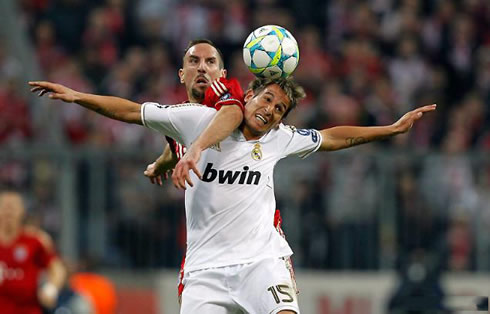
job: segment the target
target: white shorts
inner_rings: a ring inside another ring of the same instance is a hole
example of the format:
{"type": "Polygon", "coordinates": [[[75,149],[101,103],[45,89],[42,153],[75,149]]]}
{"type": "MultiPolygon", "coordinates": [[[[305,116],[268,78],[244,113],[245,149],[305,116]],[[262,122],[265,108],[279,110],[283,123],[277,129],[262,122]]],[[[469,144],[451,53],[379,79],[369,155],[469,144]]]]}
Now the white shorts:
{"type": "Polygon", "coordinates": [[[244,313],[257,314],[275,314],[282,310],[290,310],[300,314],[296,294],[293,288],[291,276],[284,259],[280,258],[268,258],[257,262],[193,271],[185,274],[183,281],[185,287],[182,295],[181,314],[240,314],[244,313]]]}

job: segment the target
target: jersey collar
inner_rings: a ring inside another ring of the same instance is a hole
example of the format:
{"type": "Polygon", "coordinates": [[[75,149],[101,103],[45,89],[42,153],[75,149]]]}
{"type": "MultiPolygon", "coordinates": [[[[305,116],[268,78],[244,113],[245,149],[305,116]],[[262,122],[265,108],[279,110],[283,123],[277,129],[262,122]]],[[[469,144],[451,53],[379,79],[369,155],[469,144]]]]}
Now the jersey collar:
{"type": "MultiPolygon", "coordinates": [[[[268,132],[258,139],[254,140],[247,141],[243,134],[243,132],[239,129],[237,128],[232,132],[230,136],[234,139],[241,142],[260,143],[265,143],[271,135],[271,134],[277,130],[274,129],[268,131],[270,132],[268,132]]],[[[280,123],[279,128],[284,124],[280,123]]]]}

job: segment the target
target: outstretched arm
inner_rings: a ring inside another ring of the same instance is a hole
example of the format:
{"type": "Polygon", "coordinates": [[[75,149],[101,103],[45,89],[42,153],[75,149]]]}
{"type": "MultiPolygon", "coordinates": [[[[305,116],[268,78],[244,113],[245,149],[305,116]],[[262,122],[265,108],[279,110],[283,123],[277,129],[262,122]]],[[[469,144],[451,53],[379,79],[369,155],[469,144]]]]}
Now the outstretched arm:
{"type": "Polygon", "coordinates": [[[172,175],[173,184],[178,188],[185,189],[185,181],[191,186],[193,186],[189,171],[193,170],[199,178],[201,178],[201,174],[197,167],[197,163],[199,160],[202,151],[223,140],[227,137],[241,124],[243,117],[242,109],[236,105],[229,105],[223,107],[215,116],[208,126],[206,128],[187,150],[185,154],[178,163],[172,175]]]}
{"type": "Polygon", "coordinates": [[[364,127],[342,126],[325,129],[320,132],[323,138],[322,143],[319,150],[324,151],[329,151],[338,150],[366,143],[373,141],[382,139],[406,132],[411,129],[413,123],[422,117],[424,113],[436,110],[436,104],[420,107],[407,113],[392,125],[375,127],[364,127]]]}
{"type": "Polygon", "coordinates": [[[118,120],[129,123],[142,124],[140,111],[141,105],[137,103],[121,98],[110,96],[103,96],[79,92],[59,84],[43,81],[29,82],[32,92],[39,92],[39,96],[49,93],[49,97],[52,99],[58,99],[68,103],[76,103],[86,108],[96,112],[112,119],[118,120]]]}

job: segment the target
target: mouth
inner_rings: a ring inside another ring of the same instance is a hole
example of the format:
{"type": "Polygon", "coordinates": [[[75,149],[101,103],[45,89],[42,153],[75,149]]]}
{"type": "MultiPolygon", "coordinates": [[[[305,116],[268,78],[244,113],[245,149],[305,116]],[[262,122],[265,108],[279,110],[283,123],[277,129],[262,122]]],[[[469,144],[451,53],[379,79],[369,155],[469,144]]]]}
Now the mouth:
{"type": "Polygon", "coordinates": [[[255,117],[257,120],[263,123],[263,125],[266,125],[268,123],[267,119],[262,116],[263,115],[257,114],[256,113],[255,117]]]}
{"type": "Polygon", "coordinates": [[[198,76],[195,81],[196,85],[201,86],[207,86],[209,85],[209,81],[206,77],[202,76],[198,76]]]}

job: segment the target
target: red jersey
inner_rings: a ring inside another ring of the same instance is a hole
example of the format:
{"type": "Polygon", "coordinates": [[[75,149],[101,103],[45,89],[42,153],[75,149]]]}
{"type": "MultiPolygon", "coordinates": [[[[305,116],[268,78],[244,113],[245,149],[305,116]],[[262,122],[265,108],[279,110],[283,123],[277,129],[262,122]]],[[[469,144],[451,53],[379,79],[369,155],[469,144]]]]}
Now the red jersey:
{"type": "Polygon", "coordinates": [[[41,243],[38,236],[35,232],[24,230],[20,234],[11,244],[6,245],[0,244],[0,312],[3,314],[41,314],[42,312],[37,296],[38,284],[39,275],[49,264],[56,256],[54,252],[41,243]]]}

